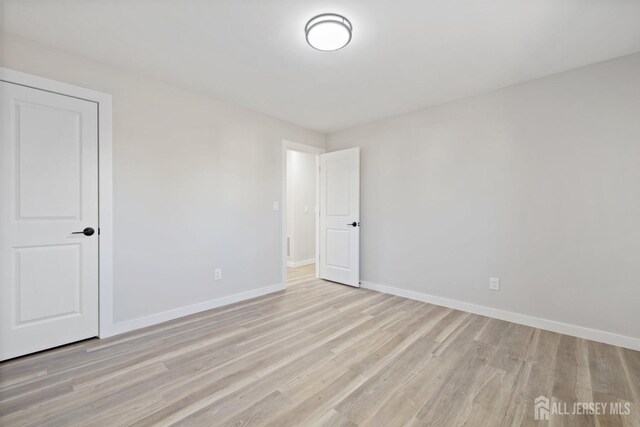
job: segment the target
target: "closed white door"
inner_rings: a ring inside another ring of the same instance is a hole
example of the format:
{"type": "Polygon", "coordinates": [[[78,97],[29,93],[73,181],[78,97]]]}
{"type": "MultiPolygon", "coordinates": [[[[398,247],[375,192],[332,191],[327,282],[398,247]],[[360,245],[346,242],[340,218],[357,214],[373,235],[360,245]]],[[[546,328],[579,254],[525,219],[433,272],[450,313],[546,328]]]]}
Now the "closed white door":
{"type": "Polygon", "coordinates": [[[360,287],[359,278],[359,247],[360,225],[360,148],[353,148],[320,155],[320,278],[341,283],[356,287],[360,287]]]}
{"type": "Polygon", "coordinates": [[[96,336],[98,332],[98,130],[97,103],[0,81],[0,360],[6,359],[96,336]]]}

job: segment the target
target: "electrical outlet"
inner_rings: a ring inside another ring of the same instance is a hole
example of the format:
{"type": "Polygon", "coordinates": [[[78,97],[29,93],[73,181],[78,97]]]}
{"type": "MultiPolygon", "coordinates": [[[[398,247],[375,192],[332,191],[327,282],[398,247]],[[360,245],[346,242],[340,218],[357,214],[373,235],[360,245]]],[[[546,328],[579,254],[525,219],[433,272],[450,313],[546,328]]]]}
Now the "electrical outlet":
{"type": "Polygon", "coordinates": [[[491,290],[498,291],[500,290],[500,279],[498,278],[490,278],[489,287],[491,290]]]}
{"type": "Polygon", "coordinates": [[[221,280],[222,278],[222,270],[220,268],[216,268],[214,274],[214,280],[221,280]]]}

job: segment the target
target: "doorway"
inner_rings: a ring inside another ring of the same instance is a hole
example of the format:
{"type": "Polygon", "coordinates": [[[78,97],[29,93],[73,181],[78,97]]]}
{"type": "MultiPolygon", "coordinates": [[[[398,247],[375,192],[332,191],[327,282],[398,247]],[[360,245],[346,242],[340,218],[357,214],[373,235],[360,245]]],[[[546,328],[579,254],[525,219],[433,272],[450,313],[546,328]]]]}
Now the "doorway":
{"type": "Polygon", "coordinates": [[[287,141],[282,142],[282,283],[286,287],[288,268],[305,268],[300,274],[308,274],[312,268],[315,277],[359,288],[360,185],[360,151],[359,147],[327,153],[323,149],[287,141]],[[315,227],[315,233],[309,233],[315,227]]]}
{"type": "Polygon", "coordinates": [[[294,268],[315,265],[316,259],[316,236],[317,214],[318,210],[316,188],[317,190],[317,155],[293,150],[287,150],[287,209],[286,214],[287,230],[287,268],[294,268]]]}
{"type": "Polygon", "coordinates": [[[282,148],[282,283],[286,285],[289,269],[297,269],[304,270],[306,274],[312,273],[314,277],[318,277],[318,265],[319,243],[318,239],[319,227],[319,155],[325,152],[323,149],[289,141],[283,141],[282,148]]]}
{"type": "Polygon", "coordinates": [[[318,214],[317,197],[317,166],[318,159],[316,154],[292,150],[287,150],[286,179],[286,235],[287,269],[289,280],[301,274],[305,276],[315,275],[317,252],[316,234],[318,214]]]}
{"type": "Polygon", "coordinates": [[[111,306],[111,132],[111,97],[107,95],[0,67],[0,207],[0,298],[0,361],[97,336],[104,336],[111,324],[111,306]]]}

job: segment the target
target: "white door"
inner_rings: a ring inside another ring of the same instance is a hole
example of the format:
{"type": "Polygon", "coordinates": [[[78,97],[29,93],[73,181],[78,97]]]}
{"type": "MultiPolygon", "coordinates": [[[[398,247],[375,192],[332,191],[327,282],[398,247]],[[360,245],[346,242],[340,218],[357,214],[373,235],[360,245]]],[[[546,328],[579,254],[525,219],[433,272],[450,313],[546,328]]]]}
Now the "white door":
{"type": "Polygon", "coordinates": [[[98,175],[97,104],[92,102],[0,81],[0,360],[6,359],[92,337],[98,335],[98,175]],[[80,233],[86,228],[93,228],[95,233],[80,233]]]}
{"type": "Polygon", "coordinates": [[[360,224],[360,151],[359,147],[320,155],[320,278],[349,285],[359,287],[359,246],[360,224]]]}

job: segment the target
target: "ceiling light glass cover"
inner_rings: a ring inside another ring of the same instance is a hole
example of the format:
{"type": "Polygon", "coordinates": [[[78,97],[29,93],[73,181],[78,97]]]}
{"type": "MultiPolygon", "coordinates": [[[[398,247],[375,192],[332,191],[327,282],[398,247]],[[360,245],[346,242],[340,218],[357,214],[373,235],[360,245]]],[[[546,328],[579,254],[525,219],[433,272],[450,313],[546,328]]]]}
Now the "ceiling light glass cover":
{"type": "Polygon", "coordinates": [[[344,47],[350,42],[352,35],[352,26],[349,20],[340,15],[331,13],[326,13],[314,17],[306,24],[305,29],[306,39],[309,45],[318,50],[325,51],[333,51],[338,50],[344,47]]]}

